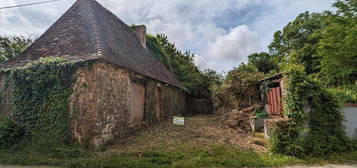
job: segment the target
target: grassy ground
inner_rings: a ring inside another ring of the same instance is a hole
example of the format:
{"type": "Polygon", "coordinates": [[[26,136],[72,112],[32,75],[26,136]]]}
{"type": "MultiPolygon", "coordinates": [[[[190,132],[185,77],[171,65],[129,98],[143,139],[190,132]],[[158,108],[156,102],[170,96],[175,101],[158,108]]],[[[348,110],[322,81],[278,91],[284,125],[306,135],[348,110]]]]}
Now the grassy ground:
{"type": "Polygon", "coordinates": [[[90,168],[99,167],[112,168],[116,167],[137,168],[213,168],[220,167],[224,168],[243,167],[260,167],[305,164],[317,164],[353,162],[357,160],[357,152],[323,158],[312,158],[300,159],[279,155],[273,155],[268,153],[266,149],[266,143],[264,139],[261,135],[255,135],[243,132],[238,130],[227,128],[218,123],[213,117],[196,117],[186,118],[186,126],[174,126],[169,122],[164,122],[158,125],[142,130],[135,135],[119,140],[115,142],[105,150],[99,151],[88,151],[61,149],[55,150],[50,153],[39,154],[38,151],[26,150],[27,152],[18,152],[0,151],[0,164],[11,165],[48,165],[70,167],[82,167],[90,168]]]}

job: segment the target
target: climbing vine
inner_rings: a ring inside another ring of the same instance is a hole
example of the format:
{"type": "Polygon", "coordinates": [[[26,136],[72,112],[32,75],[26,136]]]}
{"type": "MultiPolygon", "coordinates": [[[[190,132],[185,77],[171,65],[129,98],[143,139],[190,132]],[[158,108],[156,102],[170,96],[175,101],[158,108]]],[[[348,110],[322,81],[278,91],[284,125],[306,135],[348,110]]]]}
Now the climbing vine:
{"type": "Polygon", "coordinates": [[[22,136],[24,132],[24,129],[18,126],[14,121],[3,116],[0,116],[0,149],[5,149],[18,143],[22,136]]]}
{"type": "Polygon", "coordinates": [[[48,138],[55,139],[57,143],[67,142],[70,138],[69,129],[69,115],[67,111],[68,105],[68,98],[71,93],[72,76],[74,69],[74,64],[69,63],[65,63],[65,60],[61,58],[44,58],[37,61],[33,62],[21,68],[14,69],[11,74],[14,82],[14,95],[12,99],[12,112],[17,124],[27,129],[25,131],[25,138],[32,140],[36,140],[39,138],[48,138]]]}
{"type": "Polygon", "coordinates": [[[320,83],[320,82],[311,78],[301,71],[293,70],[286,74],[287,84],[286,93],[287,91],[287,97],[285,98],[284,115],[290,120],[284,120],[279,123],[276,123],[272,131],[271,144],[272,151],[275,152],[298,156],[305,155],[309,155],[320,156],[333,153],[337,153],[347,151],[350,145],[349,140],[345,135],[344,128],[342,123],[344,118],[340,111],[339,103],[337,101],[320,83]]]}
{"type": "Polygon", "coordinates": [[[86,66],[90,67],[96,60],[90,61],[69,62],[62,58],[52,57],[47,57],[30,63],[23,67],[3,71],[13,86],[14,92],[11,101],[12,115],[16,123],[16,127],[23,128],[24,132],[20,138],[16,135],[17,139],[21,139],[21,143],[25,143],[24,146],[41,146],[47,151],[48,146],[57,147],[70,144],[72,143],[72,136],[70,130],[70,115],[68,111],[68,99],[72,92],[72,87],[75,77],[73,74],[78,67],[86,66]]]}

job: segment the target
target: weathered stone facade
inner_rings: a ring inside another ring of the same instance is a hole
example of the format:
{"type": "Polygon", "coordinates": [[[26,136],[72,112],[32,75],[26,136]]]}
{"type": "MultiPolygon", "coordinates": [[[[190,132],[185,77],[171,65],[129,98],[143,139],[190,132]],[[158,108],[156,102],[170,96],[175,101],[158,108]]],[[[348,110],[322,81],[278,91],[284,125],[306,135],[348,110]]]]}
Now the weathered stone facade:
{"type": "Polygon", "coordinates": [[[76,81],[73,87],[73,93],[70,99],[70,107],[72,130],[74,136],[80,143],[95,146],[100,146],[112,140],[117,137],[127,136],[133,128],[138,128],[144,124],[149,124],[154,123],[165,117],[184,113],[185,109],[185,93],[178,88],[174,88],[130,71],[122,69],[115,65],[99,61],[91,66],[78,69],[75,75],[76,81]]]}
{"type": "MultiPolygon", "coordinates": [[[[182,90],[157,81],[126,69],[120,68],[115,65],[101,61],[98,61],[87,66],[78,68],[73,76],[75,80],[72,86],[73,92],[69,98],[69,108],[71,131],[75,139],[80,143],[87,146],[99,147],[118,138],[128,135],[131,131],[139,128],[144,125],[152,124],[173,115],[182,115],[185,111],[185,94],[182,90]]],[[[13,93],[13,86],[10,80],[7,79],[5,74],[0,74],[0,115],[11,116],[11,100],[13,93]]]]}
{"type": "Polygon", "coordinates": [[[126,131],[126,124],[129,119],[131,110],[130,99],[131,94],[129,89],[130,85],[130,80],[127,72],[111,64],[100,62],[88,67],[83,67],[78,69],[75,75],[76,77],[76,81],[73,87],[73,93],[70,98],[71,127],[75,137],[81,144],[89,144],[97,146],[106,142],[119,134],[124,134],[126,131]]]}
{"type": "Polygon", "coordinates": [[[145,121],[149,124],[158,122],[163,119],[170,117],[168,116],[180,115],[184,115],[186,111],[185,102],[185,94],[184,92],[172,87],[165,84],[158,83],[154,81],[149,81],[146,85],[146,96],[145,117],[145,121]]]}

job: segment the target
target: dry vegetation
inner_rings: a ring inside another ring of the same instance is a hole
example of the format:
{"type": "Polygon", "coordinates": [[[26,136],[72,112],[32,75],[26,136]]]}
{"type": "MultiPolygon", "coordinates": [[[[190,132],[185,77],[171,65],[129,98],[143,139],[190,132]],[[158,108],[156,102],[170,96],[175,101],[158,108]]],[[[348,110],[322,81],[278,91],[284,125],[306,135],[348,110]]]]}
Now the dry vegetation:
{"type": "Polygon", "coordinates": [[[255,152],[268,152],[265,145],[266,143],[264,137],[238,128],[231,128],[225,125],[221,122],[220,117],[204,116],[186,117],[186,126],[174,126],[171,121],[167,121],[139,132],[137,135],[133,135],[125,139],[119,141],[112,145],[107,153],[136,152],[160,149],[164,150],[172,148],[180,148],[184,150],[188,150],[191,148],[209,149],[214,146],[221,145],[226,145],[241,150],[251,150],[255,152]]]}

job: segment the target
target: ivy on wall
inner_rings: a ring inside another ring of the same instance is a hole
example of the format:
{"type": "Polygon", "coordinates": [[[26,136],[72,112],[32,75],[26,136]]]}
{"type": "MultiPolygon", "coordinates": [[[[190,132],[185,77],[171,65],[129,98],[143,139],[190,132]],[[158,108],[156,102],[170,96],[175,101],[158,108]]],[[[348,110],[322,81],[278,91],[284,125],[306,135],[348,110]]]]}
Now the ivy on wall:
{"type": "Polygon", "coordinates": [[[9,147],[14,145],[19,142],[24,133],[24,129],[20,127],[12,120],[2,116],[0,116],[0,149],[4,149],[9,148],[9,147]]]}
{"type": "Polygon", "coordinates": [[[89,66],[96,61],[91,61],[69,62],[62,58],[52,57],[48,57],[30,63],[23,67],[7,70],[6,72],[13,83],[14,93],[13,92],[11,107],[13,117],[20,128],[24,128],[24,133],[21,139],[21,143],[25,143],[25,145],[38,146],[42,146],[46,151],[48,146],[58,147],[72,143],[72,136],[70,130],[70,116],[68,110],[68,99],[72,92],[72,87],[75,77],[73,74],[78,67],[89,66]]]}
{"type": "Polygon", "coordinates": [[[287,91],[287,97],[285,98],[284,115],[291,120],[285,120],[275,124],[272,132],[271,143],[271,150],[274,152],[298,156],[309,155],[320,156],[335,153],[343,152],[349,150],[350,143],[349,139],[345,136],[344,128],[342,123],[344,118],[340,111],[339,103],[318,81],[311,78],[301,71],[293,70],[286,74],[287,84],[286,93],[287,91]]]}
{"type": "Polygon", "coordinates": [[[26,138],[36,139],[44,137],[56,140],[55,143],[62,143],[67,141],[70,139],[69,126],[68,101],[71,91],[72,75],[75,69],[72,63],[65,63],[65,60],[61,58],[52,58],[44,58],[29,64],[22,68],[14,69],[12,72],[12,76],[14,83],[14,94],[12,102],[12,113],[17,123],[26,129],[25,134],[26,138]]]}

